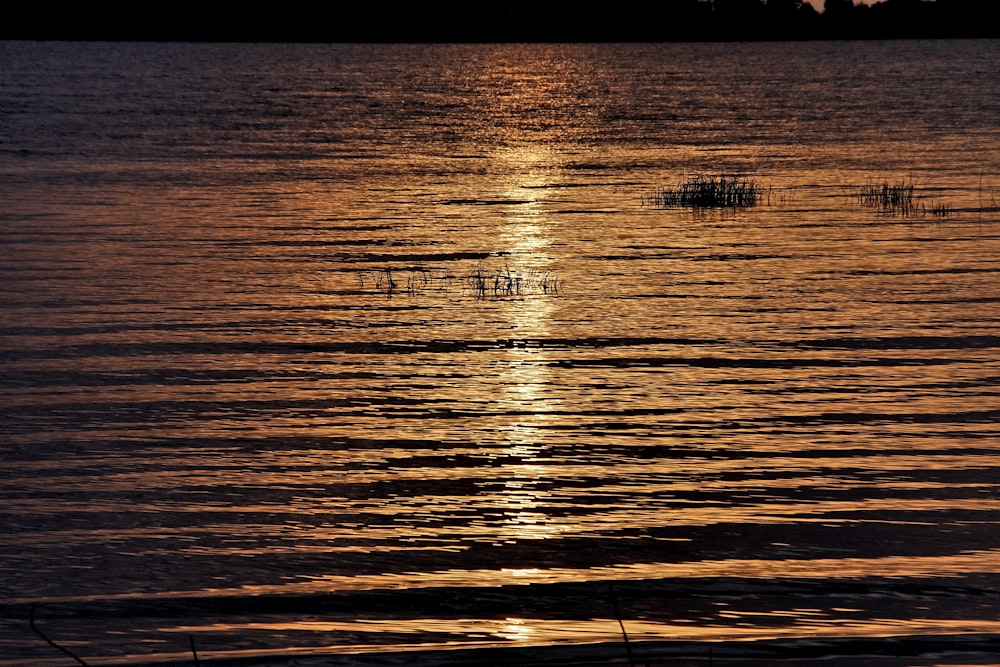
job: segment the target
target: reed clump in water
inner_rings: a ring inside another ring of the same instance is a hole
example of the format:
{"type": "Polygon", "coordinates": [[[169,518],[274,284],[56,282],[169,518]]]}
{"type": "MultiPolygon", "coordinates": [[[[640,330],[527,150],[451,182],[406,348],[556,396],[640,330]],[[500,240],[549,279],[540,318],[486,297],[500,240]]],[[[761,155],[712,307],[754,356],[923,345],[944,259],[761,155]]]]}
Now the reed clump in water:
{"type": "Polygon", "coordinates": [[[887,181],[879,183],[871,183],[861,186],[856,193],[857,201],[863,206],[887,214],[907,215],[920,212],[919,198],[916,193],[916,188],[911,181],[901,180],[891,184],[887,181]]]}
{"type": "Polygon", "coordinates": [[[755,180],[749,177],[737,175],[716,174],[718,175],[695,175],[674,188],[659,188],[653,192],[650,199],[653,206],[657,208],[745,208],[755,206],[763,201],[767,194],[765,189],[755,180]]]}

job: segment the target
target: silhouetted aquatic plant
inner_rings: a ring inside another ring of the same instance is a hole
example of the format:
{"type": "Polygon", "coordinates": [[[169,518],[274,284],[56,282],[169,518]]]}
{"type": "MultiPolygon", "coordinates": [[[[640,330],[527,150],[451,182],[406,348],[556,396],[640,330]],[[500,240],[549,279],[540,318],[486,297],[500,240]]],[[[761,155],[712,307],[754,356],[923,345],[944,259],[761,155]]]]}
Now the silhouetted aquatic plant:
{"type": "Polygon", "coordinates": [[[554,294],[560,291],[563,282],[553,273],[532,268],[525,270],[512,267],[506,263],[501,267],[491,268],[480,262],[470,273],[462,277],[451,275],[438,275],[423,266],[417,266],[410,269],[394,269],[390,267],[370,272],[358,271],[357,275],[360,289],[364,290],[370,284],[375,291],[391,296],[399,292],[414,296],[429,290],[442,289],[446,291],[453,281],[461,281],[463,292],[479,298],[493,297],[498,298],[520,296],[532,291],[547,294],[554,294]],[[405,273],[405,280],[400,276],[405,273]]]}
{"type": "Polygon", "coordinates": [[[430,281],[430,272],[422,266],[417,266],[408,274],[406,290],[408,294],[412,295],[427,287],[430,281]]]}
{"type": "Polygon", "coordinates": [[[747,176],[720,174],[716,175],[695,175],[674,188],[658,188],[652,194],[650,200],[652,205],[657,208],[743,208],[756,206],[763,201],[769,192],[755,180],[747,176]]]}
{"type": "Polygon", "coordinates": [[[484,296],[486,293],[490,282],[488,272],[479,264],[466,278],[467,285],[473,294],[484,296]]]}
{"type": "Polygon", "coordinates": [[[979,182],[979,209],[980,213],[985,212],[995,212],[1000,211],[995,191],[991,188],[990,193],[990,201],[988,206],[984,204],[983,174],[981,171],[979,182]]]}
{"type": "MultiPolygon", "coordinates": [[[[33,605],[29,608],[28,620],[31,630],[49,645],[67,656],[83,667],[89,667],[88,663],[68,649],[56,643],[41,630],[38,627],[35,620],[35,609],[33,605]]],[[[193,635],[189,635],[189,643],[192,654],[194,667],[201,667],[201,665],[193,635]]]]}
{"type": "Polygon", "coordinates": [[[943,202],[936,202],[929,207],[927,211],[931,216],[943,218],[951,215],[954,213],[954,209],[949,205],[943,202]]]}
{"type": "Polygon", "coordinates": [[[393,292],[398,286],[398,282],[393,278],[392,269],[388,267],[375,273],[375,286],[377,290],[389,293],[393,292]]]}
{"type": "Polygon", "coordinates": [[[914,184],[909,181],[901,180],[891,184],[887,181],[879,183],[869,183],[858,188],[856,195],[858,202],[863,206],[889,215],[909,215],[921,212],[921,208],[914,184]]]}
{"type": "Polygon", "coordinates": [[[627,633],[619,606],[617,595],[615,594],[613,582],[609,582],[608,587],[616,620],[618,621],[627,655],[628,663],[630,667],[635,667],[635,663],[629,638],[627,633]]]}
{"type": "Polygon", "coordinates": [[[56,643],[37,627],[35,620],[34,606],[29,607],[29,625],[32,631],[40,637],[47,643],[54,648],[71,658],[84,667],[89,667],[87,663],[68,649],[56,643]]]}
{"type": "Polygon", "coordinates": [[[560,281],[557,276],[548,271],[542,273],[537,283],[540,289],[545,293],[555,293],[559,291],[560,285],[560,281]]]}
{"type": "Polygon", "coordinates": [[[529,284],[527,276],[519,270],[513,269],[507,264],[492,271],[480,264],[467,276],[467,285],[471,293],[478,298],[483,298],[487,296],[506,297],[521,295],[523,290],[527,288],[529,284]]]}

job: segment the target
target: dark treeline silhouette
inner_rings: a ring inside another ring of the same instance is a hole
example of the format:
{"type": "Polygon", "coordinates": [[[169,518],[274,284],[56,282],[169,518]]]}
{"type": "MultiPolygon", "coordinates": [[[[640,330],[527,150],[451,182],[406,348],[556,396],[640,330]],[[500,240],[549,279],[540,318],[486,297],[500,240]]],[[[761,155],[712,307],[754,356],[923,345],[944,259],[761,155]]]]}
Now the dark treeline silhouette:
{"type": "Polygon", "coordinates": [[[46,3],[34,3],[17,14],[9,12],[0,26],[0,39],[53,39],[351,42],[559,42],[776,40],[1000,37],[1000,27],[989,10],[998,0],[882,0],[869,6],[850,0],[826,0],[821,12],[803,0],[663,0],[571,1],[521,0],[509,2],[456,4],[451,2],[359,3],[355,5],[286,3],[238,13],[157,9],[147,10],[102,8],[89,3],[75,3],[56,12],[46,3]]]}

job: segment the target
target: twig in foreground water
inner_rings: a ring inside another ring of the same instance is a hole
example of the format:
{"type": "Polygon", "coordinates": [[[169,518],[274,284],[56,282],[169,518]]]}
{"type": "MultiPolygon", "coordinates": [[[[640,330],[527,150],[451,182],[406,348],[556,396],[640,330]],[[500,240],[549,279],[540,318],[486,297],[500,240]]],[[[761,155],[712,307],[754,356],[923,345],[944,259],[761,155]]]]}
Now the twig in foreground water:
{"type": "Polygon", "coordinates": [[[29,609],[29,623],[32,630],[50,645],[75,660],[81,665],[88,667],[87,663],[67,649],[57,644],[42,632],[37,626],[35,622],[34,607],[33,604],[29,609]]]}

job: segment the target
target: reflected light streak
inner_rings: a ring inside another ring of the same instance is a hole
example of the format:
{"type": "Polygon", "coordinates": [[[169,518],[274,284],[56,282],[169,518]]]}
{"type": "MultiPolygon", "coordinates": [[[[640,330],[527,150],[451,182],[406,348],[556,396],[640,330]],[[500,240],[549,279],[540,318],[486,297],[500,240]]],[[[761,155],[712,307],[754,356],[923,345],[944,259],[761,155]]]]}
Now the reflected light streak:
{"type": "MultiPolygon", "coordinates": [[[[557,537],[561,531],[542,509],[542,503],[550,493],[537,490],[537,483],[545,477],[545,466],[537,465],[539,429],[550,419],[548,414],[556,408],[547,389],[551,379],[544,350],[513,346],[506,351],[506,363],[500,380],[501,394],[499,402],[511,422],[501,427],[510,446],[503,452],[504,458],[519,461],[507,467],[509,472],[500,501],[504,508],[502,524],[498,531],[497,543],[557,537]]],[[[512,269],[523,274],[548,271],[549,259],[546,250],[552,242],[541,216],[549,176],[543,167],[548,161],[544,147],[529,143],[499,149],[495,159],[506,163],[512,178],[504,193],[506,199],[516,202],[513,213],[503,220],[498,243],[512,260],[512,269]]],[[[552,308],[552,295],[536,295],[529,289],[526,293],[505,303],[514,339],[547,337],[552,308]]],[[[512,571],[514,578],[525,576],[525,571],[512,571]]]]}
{"type": "MultiPolygon", "coordinates": [[[[183,626],[160,629],[165,632],[201,635],[216,632],[238,632],[251,630],[364,633],[377,640],[379,633],[415,634],[427,631],[456,633],[455,641],[412,643],[392,642],[392,652],[442,651],[461,649],[495,649],[515,646],[584,645],[621,641],[621,635],[616,619],[596,619],[562,621],[527,618],[491,619],[403,619],[387,621],[355,621],[284,624],[220,624],[183,626]],[[505,637],[500,633],[511,627],[530,629],[530,639],[520,640],[505,637]]],[[[827,619],[827,625],[794,624],[778,627],[733,626],[698,622],[657,623],[649,621],[625,620],[630,639],[637,641],[693,641],[716,642],[856,637],[885,638],[905,636],[917,631],[933,634],[1000,634],[1000,622],[991,620],[941,619],[898,620],[876,619],[827,619]]],[[[207,650],[199,646],[199,658],[216,660],[249,658],[255,661],[271,656],[283,662],[293,656],[350,655],[386,652],[386,644],[356,642],[318,646],[295,646],[226,650],[207,650]]],[[[120,656],[101,656],[91,659],[103,665],[128,665],[153,661],[182,663],[191,659],[190,651],[120,656]]],[[[65,664],[65,660],[33,661],[33,664],[57,667],[65,664]]],[[[0,667],[20,667],[21,661],[2,660],[0,667]]],[[[586,648],[579,654],[586,659],[586,648]]],[[[960,663],[948,662],[957,667],[960,663]]]]}
{"type": "MultiPolygon", "coordinates": [[[[728,559],[705,561],[632,563],[625,565],[588,568],[531,568],[519,570],[516,583],[541,583],[677,579],[690,578],[784,579],[792,578],[837,580],[858,577],[882,577],[961,576],[977,572],[1000,572],[1000,550],[979,550],[943,556],[892,556],[880,558],[807,559],[728,559]]],[[[98,599],[102,601],[137,599],[183,599],[208,596],[218,597],[348,591],[424,589],[444,587],[493,586],[515,583],[512,570],[506,569],[480,569],[365,575],[331,575],[310,577],[308,581],[226,588],[208,588],[196,591],[138,592],[96,596],[47,596],[7,599],[8,604],[78,602],[98,599]]]]}
{"type": "MultiPolygon", "coordinates": [[[[161,628],[163,632],[206,634],[216,632],[232,632],[262,630],[288,632],[348,632],[422,634],[430,632],[480,635],[487,634],[516,644],[539,645],[574,640],[592,642],[621,640],[620,628],[616,619],[545,619],[508,617],[504,619],[475,618],[441,619],[436,618],[344,621],[314,621],[239,623],[220,623],[161,628]]],[[[824,627],[812,626],[809,613],[794,610],[787,612],[723,612],[719,618],[761,619],[765,621],[777,617],[798,619],[786,626],[753,627],[749,625],[734,627],[699,619],[697,625],[680,622],[664,622],[624,619],[630,637],[636,641],[663,639],[733,640],[790,638],[800,636],[803,630],[825,636],[894,636],[918,627],[927,633],[978,632],[998,632],[1000,621],[981,619],[867,619],[861,618],[839,619],[824,617],[824,627]]]]}
{"type": "MultiPolygon", "coordinates": [[[[343,621],[316,621],[285,623],[223,623],[162,628],[164,632],[200,635],[223,632],[271,631],[292,632],[397,633],[401,634],[444,633],[455,635],[454,641],[408,645],[414,650],[460,648],[620,642],[621,634],[617,620],[609,618],[579,619],[544,619],[509,617],[502,619],[478,618],[441,619],[431,618],[343,621]]],[[[741,621],[730,624],[723,620],[694,619],[671,622],[623,619],[632,641],[685,640],[717,642],[830,637],[889,637],[906,635],[916,631],[929,634],[995,633],[1000,631],[1000,621],[984,619],[942,619],[838,618],[824,617],[822,623],[796,611],[785,613],[768,612],[739,614],[741,621]],[[789,623],[776,627],[772,623],[775,616],[789,619],[789,623]],[[756,625],[747,619],[760,618],[762,625],[756,625]]],[[[337,653],[355,653],[372,650],[385,650],[380,645],[352,645],[346,646],[327,646],[324,650],[337,653]]],[[[205,656],[222,657],[229,652],[206,652],[205,656]]],[[[401,646],[395,643],[392,650],[398,650],[401,646]]]]}

